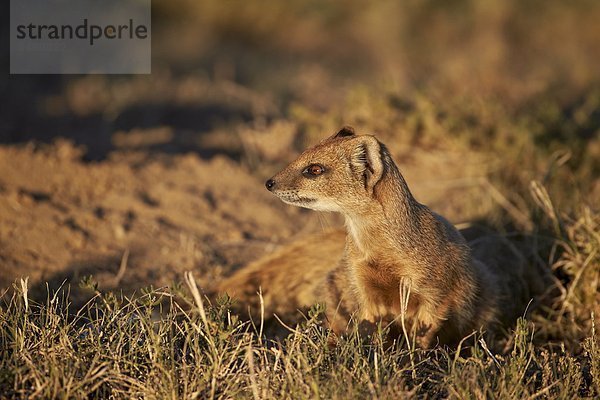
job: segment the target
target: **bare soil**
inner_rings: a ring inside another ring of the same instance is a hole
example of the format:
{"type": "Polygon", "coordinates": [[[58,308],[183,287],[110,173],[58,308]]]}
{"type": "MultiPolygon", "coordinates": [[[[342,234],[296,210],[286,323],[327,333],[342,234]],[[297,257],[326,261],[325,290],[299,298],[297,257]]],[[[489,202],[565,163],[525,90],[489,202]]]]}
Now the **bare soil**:
{"type": "Polygon", "coordinates": [[[76,281],[83,276],[93,274],[103,289],[136,288],[145,285],[165,285],[179,279],[182,271],[202,268],[203,275],[220,275],[220,268],[207,268],[236,265],[244,261],[252,251],[289,234],[294,230],[289,221],[287,210],[274,206],[275,200],[262,190],[260,182],[229,159],[219,155],[206,162],[193,154],[176,156],[139,163],[134,155],[93,163],[85,163],[80,160],[81,153],[69,141],[50,146],[31,145],[0,148],[0,189],[0,239],[1,245],[0,286],[5,287],[18,277],[25,276],[38,283],[48,281],[55,285],[66,279],[76,281]]]}

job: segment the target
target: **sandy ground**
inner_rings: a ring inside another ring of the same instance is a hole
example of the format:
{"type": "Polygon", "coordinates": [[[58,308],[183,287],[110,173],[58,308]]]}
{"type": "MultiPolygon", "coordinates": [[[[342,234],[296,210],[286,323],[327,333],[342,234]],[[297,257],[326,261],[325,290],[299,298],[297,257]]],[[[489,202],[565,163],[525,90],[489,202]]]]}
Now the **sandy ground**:
{"type": "Polygon", "coordinates": [[[179,279],[184,270],[195,270],[206,279],[221,273],[221,267],[238,265],[253,254],[299,229],[289,221],[299,212],[275,206],[276,200],[263,190],[259,181],[230,160],[220,156],[204,161],[194,154],[174,156],[140,163],[135,163],[135,155],[94,163],[85,163],[80,160],[80,152],[67,141],[51,146],[33,146],[4,147],[0,149],[0,236],[0,286],[5,287],[18,277],[28,275],[33,283],[49,281],[53,287],[65,279],[76,281],[86,275],[93,274],[102,289],[126,288],[131,289],[145,285],[165,285],[179,279]]]}

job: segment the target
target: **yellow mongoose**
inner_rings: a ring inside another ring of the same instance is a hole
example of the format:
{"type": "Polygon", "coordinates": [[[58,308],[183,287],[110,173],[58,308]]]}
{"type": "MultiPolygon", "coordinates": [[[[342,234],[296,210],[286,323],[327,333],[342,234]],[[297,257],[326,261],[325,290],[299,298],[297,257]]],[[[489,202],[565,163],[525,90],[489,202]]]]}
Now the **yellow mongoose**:
{"type": "Polygon", "coordinates": [[[287,312],[292,308],[309,306],[316,301],[325,301],[327,319],[334,332],[344,332],[352,316],[371,323],[384,321],[400,324],[402,316],[422,347],[429,347],[438,343],[453,344],[472,332],[481,329],[493,330],[496,323],[515,318],[525,310],[530,294],[522,266],[513,261],[512,265],[489,265],[476,260],[465,240],[452,224],[415,200],[385,146],[372,136],[355,134],[351,128],[346,127],[314,147],[307,150],[284,169],[266,182],[266,188],[286,203],[321,211],[334,211],[344,214],[347,233],[331,231],[303,240],[245,268],[221,284],[220,289],[248,301],[261,285],[269,312],[287,312]]]}

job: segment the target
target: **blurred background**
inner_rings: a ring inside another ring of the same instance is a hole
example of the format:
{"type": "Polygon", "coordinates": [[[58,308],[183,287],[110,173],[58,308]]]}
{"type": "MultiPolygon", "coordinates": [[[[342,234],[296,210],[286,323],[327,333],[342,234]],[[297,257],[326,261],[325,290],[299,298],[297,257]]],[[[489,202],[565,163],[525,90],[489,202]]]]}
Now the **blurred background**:
{"type": "MultiPolygon", "coordinates": [[[[34,282],[55,285],[93,275],[103,289],[169,284],[191,268],[208,284],[290,238],[340,223],[338,219],[284,206],[263,191],[262,184],[299,151],[333,133],[342,125],[353,125],[360,133],[374,133],[389,146],[417,197],[461,226],[480,225],[505,232],[534,233],[539,208],[530,194],[530,181],[542,181],[556,205],[570,212],[585,206],[597,207],[600,196],[600,2],[593,0],[482,0],[334,1],[312,0],[267,1],[155,0],[152,5],[152,74],[112,76],[2,75],[0,117],[0,288],[27,274],[34,282]]],[[[8,58],[0,61],[8,72],[8,58]]]]}
{"type": "Polygon", "coordinates": [[[393,95],[410,102],[415,93],[435,93],[440,103],[463,101],[495,101],[512,113],[532,114],[554,100],[561,109],[573,111],[592,97],[600,77],[600,5],[594,0],[558,1],[478,1],[462,0],[440,1],[411,0],[403,2],[385,1],[359,2],[294,0],[283,3],[262,1],[173,0],[153,2],[153,73],[149,76],[4,76],[2,84],[3,95],[1,138],[3,142],[21,142],[32,138],[48,140],[56,136],[77,137],[77,141],[89,145],[88,158],[101,158],[111,149],[109,137],[118,129],[177,123],[191,131],[201,131],[229,122],[288,115],[296,102],[312,110],[324,110],[343,100],[348,91],[358,87],[375,88],[382,97],[393,95]]]}

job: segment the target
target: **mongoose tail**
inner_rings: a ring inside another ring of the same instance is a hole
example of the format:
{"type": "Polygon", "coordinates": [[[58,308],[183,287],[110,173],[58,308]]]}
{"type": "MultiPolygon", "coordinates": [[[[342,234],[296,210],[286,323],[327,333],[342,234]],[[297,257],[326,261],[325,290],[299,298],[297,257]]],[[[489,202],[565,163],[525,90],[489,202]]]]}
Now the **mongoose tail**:
{"type": "Polygon", "coordinates": [[[320,301],[324,300],[322,295],[324,278],[334,269],[342,256],[346,235],[343,229],[333,229],[304,237],[244,267],[222,282],[218,287],[218,292],[227,293],[232,297],[240,301],[238,308],[243,314],[249,310],[253,317],[259,317],[260,307],[259,289],[262,295],[265,318],[270,318],[274,313],[285,319],[292,317],[297,320],[297,311],[308,308],[320,301]]]}

